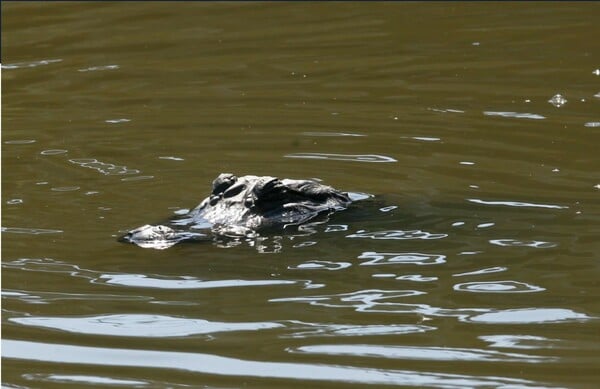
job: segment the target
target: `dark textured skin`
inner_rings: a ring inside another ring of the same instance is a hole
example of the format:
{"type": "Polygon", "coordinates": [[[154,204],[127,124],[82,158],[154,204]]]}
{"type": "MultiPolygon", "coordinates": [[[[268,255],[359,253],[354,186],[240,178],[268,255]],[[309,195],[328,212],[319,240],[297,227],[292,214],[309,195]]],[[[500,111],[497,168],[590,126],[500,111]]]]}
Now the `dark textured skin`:
{"type": "MultiPolygon", "coordinates": [[[[348,194],[312,180],[279,179],[275,177],[250,175],[239,177],[225,173],[220,175],[213,181],[212,193],[195,208],[173,225],[188,225],[192,229],[210,229],[215,235],[246,236],[265,228],[273,228],[304,224],[321,214],[344,209],[352,202],[348,194]]],[[[174,230],[170,227],[145,225],[130,232],[122,239],[145,247],[166,248],[158,246],[164,243],[167,247],[182,240],[193,239],[194,233],[174,230]]]]}

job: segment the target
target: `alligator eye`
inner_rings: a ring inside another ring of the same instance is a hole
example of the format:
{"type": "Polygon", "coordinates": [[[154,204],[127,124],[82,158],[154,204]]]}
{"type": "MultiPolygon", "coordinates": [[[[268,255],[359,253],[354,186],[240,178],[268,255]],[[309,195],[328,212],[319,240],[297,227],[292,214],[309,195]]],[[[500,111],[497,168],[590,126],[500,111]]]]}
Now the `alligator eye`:
{"type": "Polygon", "coordinates": [[[247,188],[246,187],[246,186],[242,184],[241,184],[231,188],[224,192],[223,197],[225,198],[229,198],[235,196],[240,193],[247,188]]]}
{"type": "Polygon", "coordinates": [[[236,182],[237,178],[236,176],[232,174],[225,173],[218,176],[213,182],[213,189],[212,194],[217,195],[224,192],[236,182]]]}
{"type": "Polygon", "coordinates": [[[211,195],[209,199],[209,202],[210,206],[214,206],[219,200],[219,196],[211,195]]]}

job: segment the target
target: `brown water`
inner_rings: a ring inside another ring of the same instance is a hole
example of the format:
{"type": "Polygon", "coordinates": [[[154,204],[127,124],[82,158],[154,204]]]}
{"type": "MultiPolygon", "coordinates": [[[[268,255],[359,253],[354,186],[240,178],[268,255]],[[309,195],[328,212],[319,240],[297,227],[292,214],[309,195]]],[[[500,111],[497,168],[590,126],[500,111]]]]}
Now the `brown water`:
{"type": "Polygon", "coordinates": [[[82,3],[2,2],[2,383],[4,388],[166,387],[249,388],[362,387],[595,387],[600,381],[600,243],[600,157],[600,23],[600,3],[175,3],[82,3]],[[155,250],[118,243],[115,238],[127,229],[164,220],[178,210],[193,207],[209,192],[212,179],[222,172],[319,179],[342,190],[374,194],[304,234],[268,235],[228,248],[208,242],[155,250]],[[559,107],[549,102],[558,93],[568,101],[559,107]]]}

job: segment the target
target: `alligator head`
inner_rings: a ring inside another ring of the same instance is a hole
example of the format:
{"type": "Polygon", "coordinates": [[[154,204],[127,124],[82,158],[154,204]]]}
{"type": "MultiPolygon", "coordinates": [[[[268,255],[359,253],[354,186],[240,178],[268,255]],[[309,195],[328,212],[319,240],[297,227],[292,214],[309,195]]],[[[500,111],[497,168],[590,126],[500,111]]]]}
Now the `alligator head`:
{"type": "MultiPolygon", "coordinates": [[[[212,193],[182,219],[172,222],[174,226],[191,226],[191,230],[208,229],[217,235],[240,236],[248,236],[262,229],[299,225],[307,222],[321,214],[345,209],[352,201],[349,195],[313,180],[280,179],[275,177],[249,175],[240,177],[225,173],[220,175],[213,181],[212,193]]],[[[188,232],[175,230],[170,227],[145,225],[128,233],[123,239],[147,247],[149,241],[156,242],[167,241],[176,243],[182,240],[194,239],[195,235],[188,232]]]]}

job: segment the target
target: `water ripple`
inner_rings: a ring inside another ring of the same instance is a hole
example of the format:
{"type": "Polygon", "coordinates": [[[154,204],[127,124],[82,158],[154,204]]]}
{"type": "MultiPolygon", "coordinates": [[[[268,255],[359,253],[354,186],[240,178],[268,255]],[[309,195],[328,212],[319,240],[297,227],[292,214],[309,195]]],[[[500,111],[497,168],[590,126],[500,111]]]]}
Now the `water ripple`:
{"type": "Polygon", "coordinates": [[[406,275],[398,276],[394,279],[402,281],[425,282],[428,282],[437,281],[439,277],[431,276],[429,277],[417,274],[409,274],[411,275],[406,275]]]}
{"type": "Polygon", "coordinates": [[[296,248],[308,247],[316,245],[318,243],[315,241],[306,241],[294,244],[293,243],[293,247],[296,248]]]}
{"type": "Polygon", "coordinates": [[[507,112],[485,111],[482,113],[487,116],[496,116],[514,118],[521,118],[539,120],[546,119],[546,117],[538,114],[529,113],[507,112]]]}
{"type": "Polygon", "coordinates": [[[78,186],[69,186],[65,187],[55,187],[51,188],[52,191],[61,192],[65,192],[76,191],[80,189],[80,187],[78,186]]]}
{"type": "Polygon", "coordinates": [[[20,145],[27,144],[31,144],[36,142],[36,140],[28,139],[23,139],[21,140],[8,140],[3,142],[3,143],[8,144],[20,145]]]}
{"type": "Polygon", "coordinates": [[[150,369],[166,369],[215,375],[269,378],[361,383],[366,384],[392,384],[405,386],[458,388],[471,387],[504,387],[508,385],[524,387],[540,387],[536,382],[522,379],[498,377],[474,376],[433,372],[364,368],[353,366],[282,362],[271,362],[244,360],[202,353],[125,349],[101,347],[91,347],[2,339],[2,358],[30,361],[41,361],[55,363],[126,367],[138,367],[150,369]]]}
{"type": "Polygon", "coordinates": [[[198,289],[252,286],[275,285],[287,285],[296,284],[300,281],[270,279],[260,280],[227,279],[221,280],[204,280],[189,276],[167,277],[153,276],[142,274],[118,273],[103,273],[93,270],[83,269],[76,265],[70,264],[66,262],[58,261],[48,258],[21,258],[16,260],[3,262],[1,267],[25,271],[61,273],[67,274],[73,277],[78,277],[86,279],[93,283],[131,287],[166,289],[198,289]]]}
{"type": "MultiPolygon", "coordinates": [[[[121,181],[137,181],[153,179],[155,177],[151,175],[146,175],[148,176],[139,176],[122,178],[121,181]]],[[[134,174],[136,173],[132,173],[130,174],[134,174]]]]}
{"type": "Polygon", "coordinates": [[[429,316],[450,317],[456,317],[459,321],[476,323],[497,324],[529,324],[567,322],[593,319],[589,316],[568,309],[554,308],[535,308],[496,310],[489,308],[448,308],[437,307],[426,304],[405,303],[400,301],[404,298],[427,294],[425,292],[414,290],[377,290],[371,289],[339,294],[308,296],[271,299],[270,302],[295,302],[306,303],[310,305],[334,308],[351,308],[358,312],[401,314],[416,314],[425,318],[429,316]]]}
{"type": "Polygon", "coordinates": [[[334,132],[302,132],[301,135],[310,136],[332,137],[362,137],[366,136],[366,135],[354,133],[334,132]]]}
{"type": "MultiPolygon", "coordinates": [[[[2,268],[10,268],[27,271],[38,271],[67,272],[72,273],[81,270],[78,266],[67,263],[68,262],[59,261],[49,258],[20,258],[10,261],[2,261],[2,268]]],[[[63,231],[56,230],[56,232],[61,232],[63,231]]]]}
{"type": "Polygon", "coordinates": [[[174,337],[237,331],[252,331],[284,327],[282,324],[271,322],[242,322],[238,323],[214,322],[205,320],[146,314],[116,314],[85,317],[46,317],[40,316],[18,317],[9,318],[8,320],[22,325],[49,328],[74,333],[113,336],[152,337],[174,337]]]}
{"type": "Polygon", "coordinates": [[[369,154],[358,155],[342,154],[314,153],[294,153],[285,155],[285,157],[290,158],[322,159],[333,160],[347,161],[362,162],[373,162],[377,163],[384,162],[397,162],[397,160],[391,157],[379,155],[369,154]]]}
{"type": "Polygon", "coordinates": [[[435,137],[429,137],[415,136],[409,138],[420,141],[431,142],[436,142],[441,141],[441,138],[435,137]]]}
{"type": "Polygon", "coordinates": [[[68,300],[95,301],[151,301],[153,298],[142,296],[136,296],[131,294],[125,295],[100,294],[98,293],[85,294],[58,292],[48,292],[17,290],[2,290],[2,299],[15,299],[25,303],[36,304],[47,304],[54,301],[64,302],[68,300]]]}
{"type": "Polygon", "coordinates": [[[110,163],[101,162],[96,159],[70,159],[69,162],[87,168],[96,170],[101,173],[105,175],[124,175],[137,174],[141,172],[136,169],[131,169],[124,166],[117,165],[110,163]]]}
{"type": "Polygon", "coordinates": [[[47,149],[49,150],[44,150],[39,153],[42,155],[54,155],[63,154],[68,152],[68,150],[62,149],[47,149]]]}
{"type": "Polygon", "coordinates": [[[374,278],[395,278],[397,275],[394,273],[376,273],[371,275],[374,278]]]}
{"type": "Polygon", "coordinates": [[[37,373],[33,374],[23,374],[23,377],[28,380],[66,384],[71,384],[76,383],[95,386],[100,385],[125,386],[128,387],[143,387],[149,384],[148,382],[135,380],[117,379],[109,377],[94,376],[88,375],[78,375],[56,374],[48,374],[37,373]]]}
{"type": "Polygon", "coordinates": [[[63,231],[62,230],[50,229],[30,228],[8,227],[1,227],[0,230],[1,232],[12,233],[27,234],[38,235],[43,234],[62,233],[63,231]]]}
{"type": "Polygon", "coordinates": [[[139,274],[103,274],[97,280],[93,281],[113,285],[136,287],[166,289],[199,289],[214,288],[233,287],[252,286],[275,285],[295,284],[297,281],[281,280],[243,280],[239,279],[219,280],[202,280],[191,277],[163,278],[151,277],[147,275],[139,274]]]}
{"type": "Polygon", "coordinates": [[[407,306],[412,304],[404,304],[391,302],[389,301],[414,296],[426,294],[424,292],[413,290],[388,290],[370,289],[346,293],[329,295],[308,296],[270,299],[269,302],[304,302],[311,305],[324,306],[334,308],[342,308],[349,307],[353,308],[357,311],[371,311],[375,308],[382,305],[396,305],[407,306]]]}
{"type": "Polygon", "coordinates": [[[461,276],[472,275],[478,275],[505,271],[509,268],[505,267],[496,266],[498,267],[494,267],[486,268],[474,271],[455,274],[453,276],[457,277],[461,276]]]}
{"type": "Polygon", "coordinates": [[[463,319],[464,321],[477,323],[494,324],[531,324],[548,323],[569,322],[592,319],[584,314],[575,312],[569,309],[553,308],[526,308],[524,309],[511,309],[494,311],[477,315],[463,319]]]}
{"type": "Polygon", "coordinates": [[[478,199],[467,199],[467,201],[479,204],[488,205],[498,205],[516,207],[532,207],[539,208],[562,209],[568,209],[568,206],[564,206],[549,204],[529,203],[525,202],[507,201],[489,201],[478,199]]]}
{"type": "Polygon", "coordinates": [[[414,360],[458,361],[518,362],[533,363],[550,362],[558,359],[554,357],[549,357],[515,353],[508,353],[491,350],[462,348],[440,347],[385,346],[381,345],[359,344],[336,344],[334,345],[321,345],[301,346],[289,351],[302,353],[336,355],[348,355],[366,357],[401,359],[414,360]]]}
{"type": "Polygon", "coordinates": [[[437,234],[419,230],[410,230],[406,231],[400,230],[391,230],[370,232],[366,232],[362,230],[356,233],[345,236],[348,238],[364,238],[388,240],[397,240],[420,239],[428,240],[429,239],[441,239],[446,237],[449,235],[442,233],[437,234]]]}
{"type": "Polygon", "coordinates": [[[160,156],[157,158],[165,160],[184,161],[184,158],[172,156],[160,156]]]}
{"type": "Polygon", "coordinates": [[[347,268],[353,265],[348,262],[339,262],[319,260],[311,260],[313,261],[308,261],[304,263],[293,266],[288,266],[288,269],[293,270],[339,270],[347,268]]]}
{"type": "Polygon", "coordinates": [[[289,322],[296,325],[301,329],[291,334],[282,336],[282,337],[287,338],[329,337],[348,336],[365,336],[388,335],[393,335],[422,333],[437,329],[431,326],[410,324],[376,325],[359,325],[337,324],[308,323],[297,321],[291,321],[289,322]]]}
{"type": "Polygon", "coordinates": [[[116,119],[109,119],[105,120],[106,123],[115,124],[129,122],[132,120],[125,118],[118,118],[116,119]]]}
{"type": "Polygon", "coordinates": [[[442,109],[429,107],[426,109],[434,112],[445,113],[465,113],[465,111],[464,110],[452,109],[446,108],[448,109],[442,109]]]}
{"type": "Polygon", "coordinates": [[[332,232],[347,231],[349,227],[348,225],[338,224],[329,224],[328,226],[327,224],[325,231],[323,232],[332,232]]]}
{"type": "Polygon", "coordinates": [[[94,66],[86,68],[78,69],[78,72],[86,72],[95,71],[112,70],[119,69],[119,65],[114,64],[112,65],[94,66]]]}
{"type": "Polygon", "coordinates": [[[363,252],[357,259],[371,259],[371,260],[363,262],[359,265],[376,265],[399,264],[431,265],[445,263],[446,255],[436,254],[410,253],[389,253],[367,252],[363,252]]]}
{"type": "Polygon", "coordinates": [[[478,338],[491,344],[488,347],[519,349],[545,349],[553,347],[557,340],[539,336],[527,335],[487,335],[483,336],[479,336],[478,338]]]}
{"type": "Polygon", "coordinates": [[[540,241],[534,240],[528,241],[524,241],[512,239],[495,239],[488,241],[492,244],[501,246],[506,247],[522,247],[545,248],[550,248],[558,246],[553,242],[540,241]]]}
{"type": "Polygon", "coordinates": [[[453,289],[457,291],[461,291],[479,293],[524,293],[537,292],[547,290],[544,288],[521,282],[508,280],[504,280],[502,281],[474,282],[463,283],[454,285],[453,289]]]}
{"type": "Polygon", "coordinates": [[[46,60],[40,60],[36,61],[24,62],[9,64],[4,64],[0,65],[1,69],[5,69],[9,70],[23,68],[29,68],[41,66],[46,65],[53,63],[61,62],[63,60],[61,59],[50,59],[46,60]]]}

